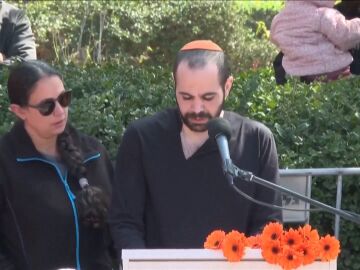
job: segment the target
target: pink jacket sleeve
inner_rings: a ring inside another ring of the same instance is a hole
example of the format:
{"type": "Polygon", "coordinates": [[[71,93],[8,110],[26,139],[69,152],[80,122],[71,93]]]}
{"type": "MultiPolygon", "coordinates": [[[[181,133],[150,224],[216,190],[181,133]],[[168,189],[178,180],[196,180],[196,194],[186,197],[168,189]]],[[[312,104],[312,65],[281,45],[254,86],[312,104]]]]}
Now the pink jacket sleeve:
{"type": "Polygon", "coordinates": [[[341,13],[334,9],[324,8],[319,8],[320,22],[320,32],[324,34],[334,44],[343,51],[346,51],[354,47],[360,43],[360,18],[356,18],[351,20],[346,20],[344,16],[341,13]]]}

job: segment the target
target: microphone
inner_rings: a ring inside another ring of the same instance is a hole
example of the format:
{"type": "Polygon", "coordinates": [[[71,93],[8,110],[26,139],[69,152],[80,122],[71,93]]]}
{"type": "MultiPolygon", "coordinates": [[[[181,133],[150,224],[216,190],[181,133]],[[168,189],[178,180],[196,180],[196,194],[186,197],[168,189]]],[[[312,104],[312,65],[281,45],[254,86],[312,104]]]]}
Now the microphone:
{"type": "Polygon", "coordinates": [[[220,118],[215,118],[210,120],[207,124],[208,131],[209,137],[216,140],[220,153],[221,157],[223,161],[230,160],[230,156],[229,152],[228,141],[231,137],[231,129],[230,124],[226,119],[220,118]]]}
{"type": "Polygon", "coordinates": [[[226,119],[220,118],[213,118],[207,123],[208,133],[210,138],[215,140],[217,143],[223,165],[223,170],[226,177],[231,186],[233,183],[233,177],[229,172],[232,167],[232,162],[230,156],[229,150],[228,141],[231,137],[231,130],[230,123],[226,119]]]}
{"type": "Polygon", "coordinates": [[[289,209],[259,201],[249,196],[243,192],[234,185],[233,178],[240,178],[249,182],[253,182],[275,191],[283,193],[292,196],[317,207],[324,211],[340,216],[345,219],[360,225],[360,215],[352,212],[339,209],[330,206],[283,187],[271,182],[256,176],[250,172],[241,169],[232,163],[229,152],[228,141],[231,137],[231,129],[230,124],[226,119],[220,118],[213,118],[207,124],[209,137],[216,140],[223,164],[223,170],[226,177],[230,184],[239,194],[252,201],[261,205],[278,209],[294,210],[293,209],[289,209]]]}

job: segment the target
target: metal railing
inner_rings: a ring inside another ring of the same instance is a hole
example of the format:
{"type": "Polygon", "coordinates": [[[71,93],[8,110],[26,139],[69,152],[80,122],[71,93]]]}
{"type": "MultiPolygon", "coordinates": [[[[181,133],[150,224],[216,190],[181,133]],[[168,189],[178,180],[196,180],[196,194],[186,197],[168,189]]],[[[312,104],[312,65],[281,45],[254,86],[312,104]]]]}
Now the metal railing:
{"type": "MultiPolygon", "coordinates": [[[[311,192],[311,181],[313,176],[332,176],[336,175],[337,177],[336,207],[337,209],[341,209],[342,194],[343,180],[343,176],[348,175],[360,175],[360,168],[316,168],[294,169],[280,169],[280,177],[302,176],[306,178],[307,191],[305,195],[310,196],[311,192]]],[[[334,233],[337,239],[339,237],[340,223],[340,216],[335,215],[335,222],[334,229],[335,229],[334,233]]]]}

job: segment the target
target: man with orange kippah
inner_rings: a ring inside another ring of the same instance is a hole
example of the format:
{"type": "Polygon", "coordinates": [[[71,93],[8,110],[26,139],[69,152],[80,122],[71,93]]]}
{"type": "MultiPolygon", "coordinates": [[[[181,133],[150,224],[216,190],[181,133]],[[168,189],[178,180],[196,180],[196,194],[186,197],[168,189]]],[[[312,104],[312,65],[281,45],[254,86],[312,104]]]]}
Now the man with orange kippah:
{"type": "MultiPolygon", "coordinates": [[[[212,230],[219,228],[228,231],[236,229],[250,235],[257,233],[268,221],[281,219],[281,212],[254,204],[235,193],[226,180],[222,170],[222,163],[216,142],[208,137],[207,124],[210,118],[223,117],[231,123],[232,132],[229,144],[231,157],[237,166],[267,180],[275,182],[278,177],[278,164],[276,147],[272,133],[263,125],[232,112],[223,110],[224,101],[229,95],[233,81],[226,55],[218,45],[209,40],[198,40],[186,44],[178,53],[173,69],[177,107],[165,110],[154,115],[131,123],[124,134],[118,153],[114,183],[114,193],[110,218],[112,234],[119,256],[122,248],[202,248],[205,238],[212,230]]],[[[271,191],[254,184],[242,181],[237,185],[240,189],[256,199],[269,203],[280,203],[279,198],[271,191]]]]}

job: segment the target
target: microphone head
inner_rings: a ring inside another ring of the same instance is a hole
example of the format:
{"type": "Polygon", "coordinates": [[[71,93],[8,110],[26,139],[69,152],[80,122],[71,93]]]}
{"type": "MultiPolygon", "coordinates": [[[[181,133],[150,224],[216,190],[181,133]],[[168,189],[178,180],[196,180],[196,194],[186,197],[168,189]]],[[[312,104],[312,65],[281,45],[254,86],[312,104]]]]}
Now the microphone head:
{"type": "Polygon", "coordinates": [[[207,124],[208,132],[210,138],[216,139],[217,136],[222,135],[226,136],[226,137],[229,141],[231,137],[231,129],[229,121],[223,118],[214,118],[210,120],[209,120],[207,124]]]}

